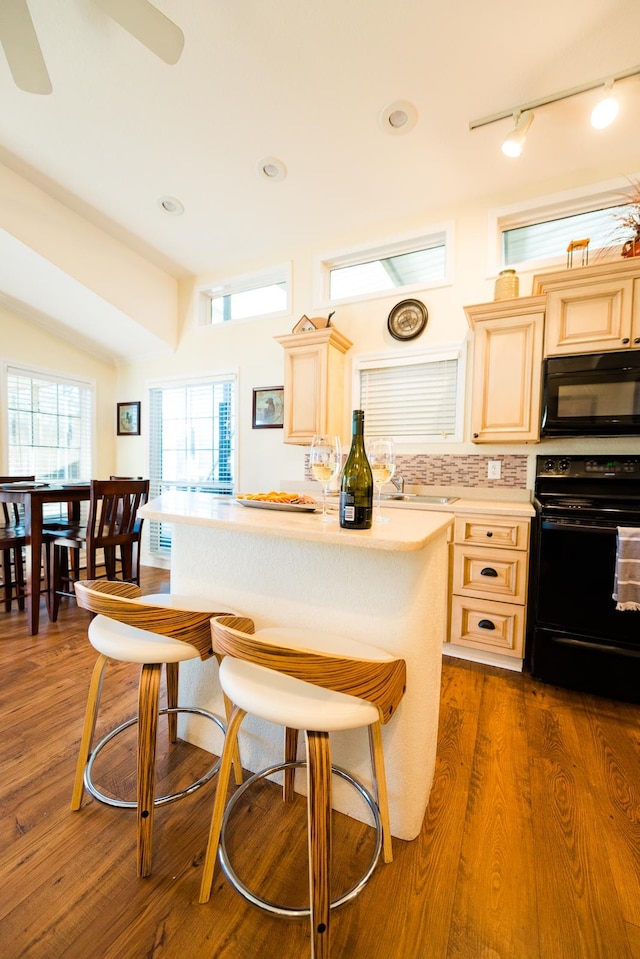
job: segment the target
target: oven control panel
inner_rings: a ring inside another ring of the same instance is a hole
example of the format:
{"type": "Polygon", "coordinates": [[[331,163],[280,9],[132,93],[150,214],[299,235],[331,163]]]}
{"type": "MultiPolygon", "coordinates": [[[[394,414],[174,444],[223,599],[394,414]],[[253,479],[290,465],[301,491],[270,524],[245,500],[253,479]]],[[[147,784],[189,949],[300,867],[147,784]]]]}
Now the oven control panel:
{"type": "Polygon", "coordinates": [[[537,456],[536,475],[540,477],[562,477],[579,478],[600,477],[604,478],[617,477],[622,477],[626,479],[640,479],[640,457],[625,456],[619,457],[611,457],[603,455],[591,456],[537,456]]]}

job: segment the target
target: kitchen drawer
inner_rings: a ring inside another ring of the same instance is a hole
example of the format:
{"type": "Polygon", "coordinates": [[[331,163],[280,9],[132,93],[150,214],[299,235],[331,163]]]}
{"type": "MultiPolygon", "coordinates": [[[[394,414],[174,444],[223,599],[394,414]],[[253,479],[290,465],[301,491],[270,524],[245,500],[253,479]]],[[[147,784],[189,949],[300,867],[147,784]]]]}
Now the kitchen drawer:
{"type": "Polygon", "coordinates": [[[455,543],[477,545],[524,550],[528,550],[530,523],[528,519],[518,519],[511,517],[495,517],[479,515],[457,515],[455,519],[454,534],[455,543]]]}
{"type": "Polygon", "coordinates": [[[525,607],[514,604],[493,602],[453,595],[451,617],[450,642],[456,645],[500,653],[504,655],[522,658],[524,649],[525,607]]]}
{"type": "Polygon", "coordinates": [[[486,598],[493,598],[512,603],[524,604],[526,599],[527,571],[527,552],[506,549],[490,550],[483,546],[464,546],[456,545],[454,549],[453,566],[453,593],[486,598]]]}

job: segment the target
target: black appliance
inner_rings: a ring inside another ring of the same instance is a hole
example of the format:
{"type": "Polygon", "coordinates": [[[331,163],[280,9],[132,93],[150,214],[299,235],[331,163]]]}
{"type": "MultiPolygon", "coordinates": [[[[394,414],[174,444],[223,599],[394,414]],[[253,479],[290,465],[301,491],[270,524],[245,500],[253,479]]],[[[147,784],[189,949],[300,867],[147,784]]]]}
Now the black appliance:
{"type": "Polygon", "coordinates": [[[617,536],[617,527],[640,527],[640,456],[571,456],[537,456],[534,504],[536,511],[532,545],[527,648],[527,660],[534,677],[549,683],[633,702],[640,702],[640,611],[618,611],[613,597],[617,536]]]}
{"type": "Polygon", "coordinates": [[[601,353],[551,357],[545,360],[543,366],[543,398],[541,428],[543,436],[575,436],[579,435],[606,436],[640,434],[640,349],[601,353]]]}

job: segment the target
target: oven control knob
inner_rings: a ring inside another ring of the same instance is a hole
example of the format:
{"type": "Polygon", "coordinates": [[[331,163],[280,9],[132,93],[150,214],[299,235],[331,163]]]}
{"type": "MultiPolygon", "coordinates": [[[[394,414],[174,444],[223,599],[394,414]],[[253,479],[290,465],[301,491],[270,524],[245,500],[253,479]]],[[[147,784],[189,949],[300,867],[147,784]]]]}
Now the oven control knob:
{"type": "Polygon", "coordinates": [[[568,459],[564,458],[558,462],[558,470],[561,472],[568,472],[570,464],[568,459]]]}
{"type": "Polygon", "coordinates": [[[547,459],[544,463],[544,472],[553,472],[555,465],[555,461],[552,459],[547,459]]]}

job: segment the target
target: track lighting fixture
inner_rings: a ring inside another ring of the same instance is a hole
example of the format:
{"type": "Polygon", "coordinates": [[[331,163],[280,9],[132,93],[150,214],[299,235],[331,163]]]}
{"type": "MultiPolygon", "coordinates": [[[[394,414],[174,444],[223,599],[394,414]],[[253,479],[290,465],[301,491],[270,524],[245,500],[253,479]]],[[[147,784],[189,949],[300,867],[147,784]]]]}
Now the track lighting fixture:
{"type": "Polygon", "coordinates": [[[502,143],[502,151],[507,157],[516,158],[521,155],[527,133],[534,119],[534,113],[530,111],[514,113],[515,126],[502,143]]]}
{"type": "Polygon", "coordinates": [[[592,111],[591,120],[593,128],[600,129],[612,123],[618,113],[618,105],[613,93],[613,86],[622,80],[640,75],[640,64],[632,68],[609,77],[591,82],[502,111],[470,122],[469,129],[471,130],[513,117],[515,121],[515,127],[502,143],[502,150],[507,156],[516,157],[521,155],[526,134],[533,120],[533,111],[547,105],[580,95],[604,87],[604,96],[592,111]]]}
{"type": "Polygon", "coordinates": [[[605,85],[605,95],[595,106],[591,114],[591,124],[594,129],[603,129],[610,125],[615,119],[618,113],[619,106],[617,100],[613,94],[614,83],[611,81],[605,85]]]}

